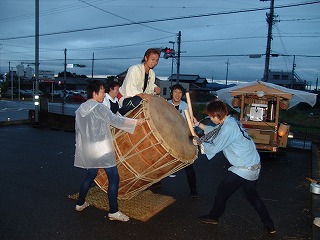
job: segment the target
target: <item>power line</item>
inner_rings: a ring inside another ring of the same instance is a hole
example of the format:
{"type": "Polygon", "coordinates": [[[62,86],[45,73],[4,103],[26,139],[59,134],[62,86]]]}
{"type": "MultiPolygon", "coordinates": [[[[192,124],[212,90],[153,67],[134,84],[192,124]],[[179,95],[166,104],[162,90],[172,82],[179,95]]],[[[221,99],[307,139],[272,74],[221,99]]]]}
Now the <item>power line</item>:
{"type": "MultiPolygon", "coordinates": [[[[41,37],[46,36],[56,35],[63,34],[72,33],[102,29],[120,27],[134,25],[150,23],[161,22],[188,19],[206,17],[224,15],[243,13],[254,12],[259,11],[266,10],[270,9],[267,7],[263,7],[261,8],[248,9],[238,10],[234,10],[222,12],[214,13],[201,14],[186,16],[175,17],[159,19],[150,20],[146,20],[134,22],[117,24],[111,25],[86,28],[56,32],[40,34],[41,37]]],[[[309,5],[320,3],[320,0],[319,1],[315,1],[299,3],[295,3],[284,5],[275,6],[276,9],[294,7],[300,6],[309,5]]],[[[0,40],[10,40],[17,39],[30,38],[35,36],[33,35],[29,35],[25,36],[21,36],[5,38],[0,38],[0,40]]]]}
{"type": "MultiPolygon", "coordinates": [[[[40,16],[45,16],[52,15],[57,13],[68,12],[71,10],[69,9],[79,9],[84,8],[84,6],[79,4],[77,5],[73,3],[72,4],[68,4],[61,7],[57,7],[52,9],[46,10],[41,12],[40,16]]],[[[0,19],[0,22],[3,23],[7,22],[18,21],[34,18],[34,13],[24,14],[26,15],[13,16],[9,17],[0,19]]]]}
{"type": "MultiPolygon", "coordinates": [[[[215,54],[211,55],[198,55],[194,56],[190,55],[190,56],[185,55],[180,57],[187,58],[199,58],[216,57],[249,57],[253,54],[215,54]]],[[[278,57],[282,56],[286,57],[293,56],[299,57],[314,58],[320,58],[320,55],[315,55],[291,54],[271,54],[271,56],[274,55],[278,57]]],[[[255,54],[253,55],[258,55],[262,56],[266,54],[255,54]]]]}
{"type": "MultiPolygon", "coordinates": [[[[253,54],[213,54],[211,55],[181,55],[181,58],[202,58],[217,57],[217,58],[224,57],[222,58],[229,57],[249,57],[253,55],[253,54]]],[[[116,60],[126,60],[141,59],[141,55],[136,57],[113,57],[95,58],[95,61],[116,60]]],[[[291,57],[293,56],[305,58],[320,58],[320,55],[313,55],[293,54],[270,54],[279,57],[291,57]]],[[[91,58],[77,58],[73,59],[71,58],[67,60],[74,61],[90,61],[93,59],[91,58]]],[[[41,62],[46,62],[61,61],[64,59],[60,58],[58,59],[53,59],[41,60],[41,62]]],[[[24,60],[18,59],[20,60],[14,60],[14,59],[10,61],[12,62],[31,61],[33,60],[24,60]]],[[[255,55],[263,56],[266,54],[254,54],[255,55]]]]}
{"type": "MultiPolygon", "coordinates": [[[[117,17],[130,22],[130,23],[134,23],[135,22],[131,20],[123,17],[119,15],[115,14],[104,9],[98,7],[94,5],[83,0],[77,0],[92,7],[109,14],[113,16],[117,17]]],[[[143,24],[139,24],[142,26],[155,30],[162,32],[173,34],[174,34],[174,33],[162,30],[157,28],[151,27],[147,25],[143,24]]]]}

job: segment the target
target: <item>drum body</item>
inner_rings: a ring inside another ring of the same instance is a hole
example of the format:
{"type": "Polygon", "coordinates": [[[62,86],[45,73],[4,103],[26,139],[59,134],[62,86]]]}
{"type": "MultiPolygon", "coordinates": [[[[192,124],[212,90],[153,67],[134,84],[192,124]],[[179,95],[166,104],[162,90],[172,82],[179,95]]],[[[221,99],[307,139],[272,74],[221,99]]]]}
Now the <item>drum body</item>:
{"type": "MultiPolygon", "coordinates": [[[[179,112],[173,106],[164,99],[160,97],[153,96],[149,102],[144,101],[136,108],[125,115],[130,118],[143,118],[147,120],[143,125],[137,126],[134,133],[130,134],[118,129],[112,128],[118,170],[120,178],[118,198],[122,199],[129,199],[136,195],[150,186],[154,183],[159,181],[163,178],[193,163],[198,154],[198,148],[188,141],[191,134],[186,121],[179,112]]],[[[95,182],[103,191],[107,192],[108,186],[108,181],[106,173],[103,169],[99,169],[95,182]]]]}

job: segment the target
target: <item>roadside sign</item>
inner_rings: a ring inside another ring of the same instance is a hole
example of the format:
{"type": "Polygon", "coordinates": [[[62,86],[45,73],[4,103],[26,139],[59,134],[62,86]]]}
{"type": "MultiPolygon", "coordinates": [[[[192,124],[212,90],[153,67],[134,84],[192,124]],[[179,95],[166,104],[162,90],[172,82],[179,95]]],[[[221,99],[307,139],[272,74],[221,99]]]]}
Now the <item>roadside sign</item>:
{"type": "Polygon", "coordinates": [[[39,73],[39,77],[37,78],[42,79],[49,79],[54,80],[54,72],[52,71],[40,70],[39,73]]]}

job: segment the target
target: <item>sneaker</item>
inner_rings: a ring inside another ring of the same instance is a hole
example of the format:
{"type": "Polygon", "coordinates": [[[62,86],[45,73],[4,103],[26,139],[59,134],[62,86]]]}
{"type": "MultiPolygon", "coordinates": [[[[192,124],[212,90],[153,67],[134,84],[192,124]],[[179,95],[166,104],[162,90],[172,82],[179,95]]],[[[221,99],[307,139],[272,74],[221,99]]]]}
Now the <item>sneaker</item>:
{"type": "Polygon", "coordinates": [[[83,205],[76,205],[75,210],[78,211],[82,211],[90,205],[90,204],[86,202],[85,201],[83,205]]]}
{"type": "Polygon", "coordinates": [[[108,214],[109,220],[115,220],[125,222],[129,221],[129,217],[119,211],[115,213],[110,213],[108,214]]]}
{"type": "Polygon", "coordinates": [[[318,227],[320,227],[320,218],[318,217],[316,217],[313,222],[313,224],[317,226],[318,227]]]}
{"type": "Polygon", "coordinates": [[[213,224],[215,225],[219,223],[217,219],[214,219],[209,216],[211,215],[203,215],[205,216],[201,216],[200,215],[199,220],[204,223],[213,224]]]}
{"type": "Polygon", "coordinates": [[[275,234],[276,232],[276,230],[274,226],[273,225],[271,226],[265,225],[265,226],[267,230],[270,234],[275,234]]]}

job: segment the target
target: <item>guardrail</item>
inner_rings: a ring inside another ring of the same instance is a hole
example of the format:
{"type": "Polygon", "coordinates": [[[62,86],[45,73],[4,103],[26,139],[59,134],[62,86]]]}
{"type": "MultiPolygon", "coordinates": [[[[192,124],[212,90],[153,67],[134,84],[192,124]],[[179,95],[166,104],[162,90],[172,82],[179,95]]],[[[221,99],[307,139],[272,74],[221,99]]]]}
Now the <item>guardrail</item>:
{"type": "Polygon", "coordinates": [[[303,124],[288,123],[290,126],[290,131],[293,132],[294,138],[299,139],[301,139],[307,141],[311,141],[316,143],[320,143],[320,128],[316,127],[301,125],[303,124]]]}

